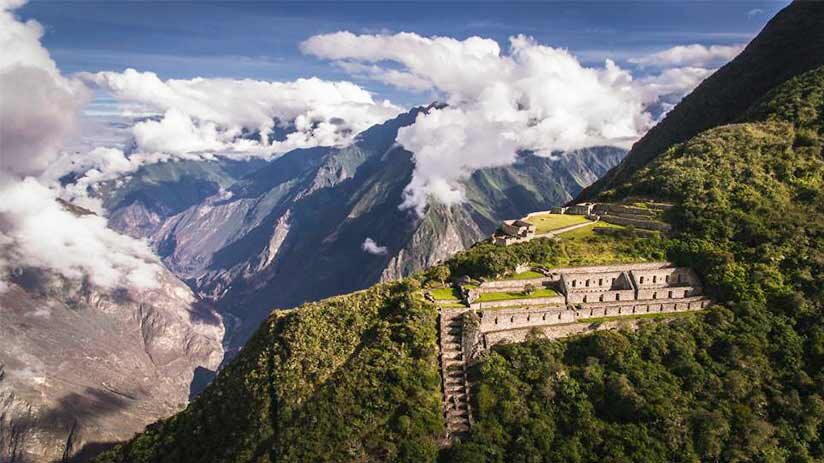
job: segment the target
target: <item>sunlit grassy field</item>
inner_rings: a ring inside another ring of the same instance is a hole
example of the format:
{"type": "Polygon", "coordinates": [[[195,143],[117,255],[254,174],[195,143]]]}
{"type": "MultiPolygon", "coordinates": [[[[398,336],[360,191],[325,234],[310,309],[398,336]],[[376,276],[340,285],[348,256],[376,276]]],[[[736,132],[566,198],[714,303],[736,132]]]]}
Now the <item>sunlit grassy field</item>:
{"type": "Polygon", "coordinates": [[[452,287],[445,288],[429,290],[435,300],[440,301],[456,301],[456,302],[460,300],[460,295],[457,289],[452,287]]]}
{"type": "Polygon", "coordinates": [[[526,220],[536,225],[536,233],[540,234],[555,230],[569,226],[587,222],[589,221],[586,217],[578,215],[554,214],[544,214],[530,217],[526,220]]]}
{"type": "Polygon", "coordinates": [[[536,289],[535,291],[528,295],[522,292],[495,292],[482,294],[477,301],[483,302],[500,301],[504,300],[525,299],[536,298],[551,297],[558,296],[557,292],[551,289],[545,289],[536,289]]]}
{"type": "Polygon", "coordinates": [[[506,278],[507,279],[520,280],[540,278],[544,276],[543,274],[533,271],[525,271],[527,272],[518,273],[506,278]]]}
{"type": "MultiPolygon", "coordinates": [[[[650,250],[656,248],[663,249],[660,236],[653,233],[645,237],[634,235],[625,227],[604,222],[597,222],[593,226],[580,228],[558,235],[559,240],[558,245],[559,254],[553,258],[551,262],[542,263],[548,266],[603,265],[607,264],[641,262],[649,260],[650,250]],[[613,235],[599,234],[596,229],[607,229],[626,230],[626,234],[613,235]]],[[[656,260],[664,259],[663,250],[656,260]]]]}

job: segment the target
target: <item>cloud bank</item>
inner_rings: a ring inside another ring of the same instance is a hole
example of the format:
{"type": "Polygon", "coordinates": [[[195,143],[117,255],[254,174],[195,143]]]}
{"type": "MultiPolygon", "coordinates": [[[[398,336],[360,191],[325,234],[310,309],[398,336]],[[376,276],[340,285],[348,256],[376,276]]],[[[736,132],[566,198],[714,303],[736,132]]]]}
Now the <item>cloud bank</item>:
{"type": "Polygon", "coordinates": [[[716,66],[728,61],[738,55],[744,48],[745,44],[733,45],[716,45],[706,46],[698,44],[693,44],[689,45],[680,45],[642,57],[628,59],[630,63],[642,66],[667,67],[681,66],[698,67],[716,66]]]}
{"type": "Polygon", "coordinates": [[[101,182],[110,180],[134,171],[146,164],[179,160],[212,160],[218,156],[231,159],[270,158],[297,148],[320,146],[338,146],[350,143],[357,133],[397,115],[402,109],[388,101],[375,101],[369,92],[350,82],[325,81],[317,78],[299,79],[289,82],[198,78],[187,80],[162,80],[154,73],[128,69],[122,72],[79,73],[76,78],[90,86],[113,96],[116,106],[105,108],[110,118],[114,113],[129,126],[117,131],[129,137],[118,146],[97,147],[78,153],[66,154],[50,164],[47,175],[53,181],[70,172],[82,174],[68,189],[74,202],[102,213],[101,202],[89,195],[90,188],[101,182]]]}
{"type": "Polygon", "coordinates": [[[88,100],[88,92],[83,85],[61,75],[45,48],[41,46],[42,28],[36,21],[20,22],[14,15],[12,9],[20,6],[23,2],[0,2],[0,90],[0,290],[6,287],[3,281],[14,266],[31,266],[52,270],[68,278],[87,278],[91,282],[105,288],[123,285],[146,288],[156,285],[155,275],[161,269],[145,243],[121,235],[107,228],[105,219],[94,215],[79,215],[66,210],[58,201],[59,190],[48,188],[37,178],[58,159],[64,138],[72,131],[77,113],[88,100]]]}
{"type": "Polygon", "coordinates": [[[154,73],[128,69],[123,72],[82,73],[78,76],[86,83],[109,92],[119,101],[139,105],[160,115],[157,119],[139,122],[132,128],[138,152],[161,152],[173,155],[203,152],[220,152],[226,156],[247,157],[251,155],[266,157],[294,149],[321,145],[330,146],[348,143],[356,133],[398,114],[402,110],[388,101],[375,102],[369,92],[350,82],[325,81],[317,78],[301,79],[290,82],[198,78],[187,80],[162,80],[154,73]]]}
{"type": "MultiPolygon", "coordinates": [[[[412,33],[388,35],[358,35],[345,31],[311,37],[300,45],[302,52],[335,62],[342,69],[408,90],[433,90],[442,95],[448,106],[420,114],[414,125],[400,129],[397,141],[414,154],[415,168],[413,179],[406,189],[402,208],[413,208],[421,215],[430,197],[448,205],[464,201],[461,181],[477,169],[512,164],[520,150],[543,155],[599,145],[628,146],[656,122],[648,107],[681,97],[708,74],[699,68],[670,70],[659,75],[638,79],[609,59],[600,67],[587,67],[566,50],[540,44],[522,35],[511,37],[508,50],[503,51],[495,40],[476,37],[461,40],[447,37],[425,37],[412,33]]],[[[687,53],[679,50],[647,58],[649,63],[670,60],[661,67],[677,63],[702,63],[694,49],[687,47],[687,53]]],[[[709,53],[716,56],[729,50],[712,49],[709,53]]]]}

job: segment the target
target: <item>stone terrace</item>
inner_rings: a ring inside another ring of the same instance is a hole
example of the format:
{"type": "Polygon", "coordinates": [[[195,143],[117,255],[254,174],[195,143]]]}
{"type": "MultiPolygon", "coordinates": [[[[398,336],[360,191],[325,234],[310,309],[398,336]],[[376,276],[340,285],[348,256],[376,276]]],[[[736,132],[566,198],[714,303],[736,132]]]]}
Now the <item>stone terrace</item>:
{"type": "Polygon", "coordinates": [[[469,397],[470,389],[465,366],[482,352],[496,344],[524,341],[531,332],[538,331],[555,338],[601,329],[591,322],[603,322],[605,328],[615,327],[614,319],[629,319],[702,310],[712,303],[704,296],[700,280],[693,269],[675,266],[667,262],[646,263],[600,266],[557,268],[544,271],[545,276],[537,278],[488,281],[468,290],[470,308],[453,309],[442,307],[440,311],[440,340],[444,414],[450,438],[462,435],[468,431],[472,420],[469,397]],[[528,286],[534,289],[553,289],[559,294],[551,297],[525,297],[485,302],[476,302],[482,294],[505,292],[515,294],[524,291],[528,286]],[[478,324],[467,331],[465,324],[466,314],[473,314],[478,324]]]}

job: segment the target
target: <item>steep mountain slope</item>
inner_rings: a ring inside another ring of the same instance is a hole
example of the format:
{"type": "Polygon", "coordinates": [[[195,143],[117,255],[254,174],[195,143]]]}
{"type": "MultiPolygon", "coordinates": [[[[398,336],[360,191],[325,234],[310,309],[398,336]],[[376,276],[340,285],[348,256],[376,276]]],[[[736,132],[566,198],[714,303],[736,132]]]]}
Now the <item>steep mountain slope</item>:
{"type": "Polygon", "coordinates": [[[152,426],[131,445],[107,454],[100,461],[146,462],[151,461],[185,462],[196,461],[432,461],[437,451],[437,437],[441,434],[439,384],[436,356],[435,308],[413,296],[411,282],[381,284],[362,292],[305,305],[297,310],[275,311],[237,357],[219,375],[215,382],[187,408],[185,412],[152,426]]]}
{"type": "Polygon", "coordinates": [[[649,327],[635,332],[605,333],[561,343],[538,341],[498,350],[478,367],[476,430],[469,440],[451,449],[444,458],[450,461],[499,461],[495,455],[518,461],[540,455],[551,461],[820,461],[824,454],[824,260],[824,128],[824,66],[782,84],[738,117],[743,123],[715,127],[667,150],[614,189],[602,193],[600,199],[617,200],[634,196],[652,196],[677,203],[668,218],[676,233],[666,248],[670,259],[697,269],[722,305],[699,317],[649,327]]]}
{"type": "Polygon", "coordinates": [[[112,228],[135,238],[141,238],[152,235],[165,219],[203,201],[206,198],[218,194],[230,186],[238,179],[262,167],[265,161],[259,160],[236,161],[220,158],[208,161],[180,161],[146,165],[123,180],[105,183],[97,193],[104,201],[104,208],[110,212],[109,223],[112,228]]]}
{"type": "Polygon", "coordinates": [[[747,109],[772,88],[792,77],[824,64],[824,26],[824,2],[796,0],[769,21],[761,33],[734,59],[700,84],[693,92],[682,100],[666,117],[635,144],[623,162],[598,181],[584,190],[576,200],[578,202],[595,197],[599,193],[627,180],[634,171],[648,163],[672,144],[686,141],[701,131],[720,125],[736,121],[747,109]]]}
{"type": "MultiPolygon", "coordinates": [[[[673,235],[657,244],[671,261],[696,268],[719,305],[707,312],[673,322],[641,325],[637,331],[602,332],[560,342],[538,339],[494,350],[472,370],[475,423],[467,439],[438,454],[440,461],[639,461],[808,462],[824,460],[824,212],[819,206],[824,202],[824,66],[786,81],[733,117],[741,123],[714,126],[681,143],[671,144],[643,168],[635,170],[598,198],[614,200],[643,196],[674,202],[665,219],[673,226],[673,235]]],[[[415,376],[408,349],[415,346],[425,352],[433,347],[425,340],[433,322],[426,308],[408,297],[425,276],[314,304],[270,319],[249,346],[185,412],[153,426],[132,441],[98,459],[102,462],[184,461],[195,454],[211,461],[433,461],[433,449],[422,437],[436,430],[426,417],[435,387],[426,380],[405,394],[398,393],[415,376]],[[393,307],[373,331],[362,329],[364,315],[378,312],[393,307]],[[281,389],[281,384],[301,384],[308,391],[326,391],[310,399],[281,389]],[[251,400],[238,400],[233,392],[254,390],[265,406],[247,406],[251,400]],[[384,397],[397,397],[400,409],[382,406],[384,397]],[[396,341],[372,352],[376,338],[396,341]],[[355,376],[370,387],[335,379],[355,376]],[[391,287],[391,297],[370,299],[391,287]],[[339,363],[342,357],[357,359],[353,364],[339,363]],[[338,403],[329,388],[344,395],[338,403]],[[376,368],[361,375],[364,363],[376,368]],[[392,358],[404,367],[392,368],[392,358]]],[[[542,240],[511,247],[477,246],[448,263],[454,277],[471,268],[476,273],[559,255],[558,243],[542,240]]],[[[434,369],[432,357],[419,353],[421,378],[434,369]]]]}
{"type": "Polygon", "coordinates": [[[93,455],[112,443],[129,437],[152,421],[178,411],[185,406],[193,389],[204,374],[216,370],[223,357],[222,341],[223,329],[219,316],[212,308],[197,301],[189,288],[168,272],[160,275],[161,287],[150,290],[117,289],[113,291],[103,290],[83,281],[75,281],[35,268],[21,268],[16,271],[5,291],[0,292],[0,392],[0,461],[18,463],[60,461],[68,457],[93,455]]]}
{"type": "MultiPolygon", "coordinates": [[[[226,316],[232,336],[227,343],[237,348],[273,307],[292,307],[303,302],[363,288],[382,280],[398,278],[444,259],[489,235],[502,219],[562,203],[621,159],[622,149],[600,148],[564,154],[551,159],[524,154],[514,166],[480,171],[465,182],[469,202],[451,207],[433,205],[419,218],[413,211],[398,209],[414,167],[411,155],[394,143],[398,128],[412,123],[422,107],[360,133],[355,143],[345,148],[318,148],[295,150],[275,160],[223,190],[163,221],[148,236],[170,269],[191,284],[198,293],[214,300],[226,316]],[[362,247],[368,237],[376,243],[371,250],[362,247]]],[[[115,206],[111,215],[116,219],[128,214],[115,206]]]]}

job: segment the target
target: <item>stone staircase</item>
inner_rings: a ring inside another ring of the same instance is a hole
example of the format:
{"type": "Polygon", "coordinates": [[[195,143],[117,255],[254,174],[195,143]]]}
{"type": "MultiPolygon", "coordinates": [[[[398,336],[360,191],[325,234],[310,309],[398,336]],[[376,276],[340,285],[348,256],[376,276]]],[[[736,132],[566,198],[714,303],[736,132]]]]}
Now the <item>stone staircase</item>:
{"type": "Polygon", "coordinates": [[[462,310],[441,309],[439,317],[440,331],[440,362],[443,396],[443,412],[447,427],[448,439],[451,441],[456,438],[466,437],[469,431],[471,423],[471,413],[469,397],[469,388],[462,349],[462,310]]]}

